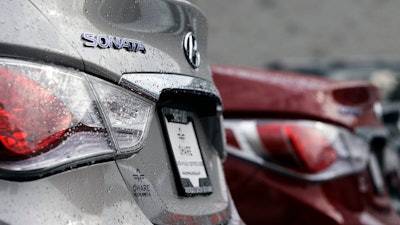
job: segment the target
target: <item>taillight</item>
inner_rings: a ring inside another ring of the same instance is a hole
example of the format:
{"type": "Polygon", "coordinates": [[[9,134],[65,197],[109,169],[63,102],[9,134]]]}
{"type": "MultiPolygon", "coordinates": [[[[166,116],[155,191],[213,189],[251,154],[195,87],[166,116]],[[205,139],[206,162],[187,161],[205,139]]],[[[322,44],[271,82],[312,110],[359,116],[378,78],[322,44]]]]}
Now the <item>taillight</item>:
{"type": "Polygon", "coordinates": [[[273,121],[267,120],[227,120],[225,123],[225,128],[232,131],[231,132],[239,143],[232,147],[228,141],[228,153],[238,156],[271,169],[301,178],[313,180],[317,181],[357,172],[363,169],[367,164],[369,152],[367,143],[359,137],[349,130],[324,123],[311,121],[289,120],[277,120],[273,121]],[[237,150],[240,145],[240,151],[237,150]]]}
{"type": "Polygon", "coordinates": [[[12,176],[10,172],[21,173],[25,172],[33,176],[42,176],[44,170],[61,169],[79,164],[85,164],[112,159],[119,155],[129,155],[139,150],[143,144],[155,103],[139,96],[123,88],[87,74],[74,70],[14,60],[0,59],[0,68],[0,177],[12,176]]]}
{"type": "Polygon", "coordinates": [[[0,155],[0,159],[25,158],[39,153],[61,138],[67,131],[72,121],[72,115],[62,102],[49,92],[34,81],[10,70],[0,67],[0,77],[1,81],[0,86],[2,93],[0,96],[0,143],[2,147],[0,155]]]}
{"type": "Polygon", "coordinates": [[[283,125],[279,124],[268,124],[266,125],[258,125],[257,128],[261,141],[266,150],[270,156],[283,163],[290,167],[296,168],[302,171],[309,172],[318,172],[330,166],[335,161],[337,154],[329,140],[318,130],[311,127],[302,126],[294,124],[287,124],[283,125]]]}
{"type": "Polygon", "coordinates": [[[240,147],[239,143],[236,139],[235,135],[231,129],[225,129],[226,141],[226,143],[238,149],[240,149],[240,147]]]}

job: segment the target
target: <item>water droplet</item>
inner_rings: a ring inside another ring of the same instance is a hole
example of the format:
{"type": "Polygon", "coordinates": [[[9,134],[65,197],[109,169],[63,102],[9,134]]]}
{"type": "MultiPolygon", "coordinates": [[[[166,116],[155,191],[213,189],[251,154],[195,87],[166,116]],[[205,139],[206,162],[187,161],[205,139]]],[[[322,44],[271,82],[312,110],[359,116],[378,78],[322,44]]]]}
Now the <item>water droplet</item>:
{"type": "Polygon", "coordinates": [[[108,187],[107,193],[110,193],[113,188],[114,187],[110,187],[109,189],[108,187]]]}

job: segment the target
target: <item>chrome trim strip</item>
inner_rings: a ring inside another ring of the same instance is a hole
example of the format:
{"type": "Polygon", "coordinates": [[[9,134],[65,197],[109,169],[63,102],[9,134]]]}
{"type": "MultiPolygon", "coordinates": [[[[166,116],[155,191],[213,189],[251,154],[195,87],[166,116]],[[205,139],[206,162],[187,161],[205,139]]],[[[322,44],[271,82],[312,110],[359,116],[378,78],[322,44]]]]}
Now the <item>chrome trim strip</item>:
{"type": "Polygon", "coordinates": [[[172,74],[138,73],[133,73],[131,74],[123,74],[119,82],[120,85],[146,98],[155,102],[159,99],[161,92],[166,89],[179,89],[197,91],[208,93],[210,93],[220,98],[220,94],[214,84],[210,81],[203,79],[184,75],[172,74]]]}

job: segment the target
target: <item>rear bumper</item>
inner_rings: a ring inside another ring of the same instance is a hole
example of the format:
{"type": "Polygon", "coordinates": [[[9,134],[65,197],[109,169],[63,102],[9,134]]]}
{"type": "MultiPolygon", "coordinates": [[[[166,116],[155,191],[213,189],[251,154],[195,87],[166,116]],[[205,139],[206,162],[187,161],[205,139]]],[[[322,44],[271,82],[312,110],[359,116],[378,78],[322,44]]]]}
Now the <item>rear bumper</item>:
{"type": "MultiPolygon", "coordinates": [[[[16,182],[0,180],[0,200],[2,203],[0,207],[0,224],[11,224],[15,225],[36,224],[83,224],[87,225],[102,224],[152,224],[132,196],[121,176],[114,161],[108,163],[98,164],[78,169],[72,170],[52,176],[33,181],[25,182],[16,182]]],[[[190,224],[215,224],[222,219],[226,224],[237,225],[244,224],[240,218],[230,196],[229,196],[229,207],[220,213],[216,213],[214,217],[209,216],[210,220],[206,221],[194,220],[190,224]]],[[[174,217],[179,221],[170,221],[170,224],[186,224],[189,220],[179,220],[186,217],[174,217]]]]}
{"type": "MultiPolygon", "coordinates": [[[[372,195],[370,184],[367,189],[361,186],[359,177],[362,177],[362,174],[343,177],[338,179],[321,183],[307,183],[272,173],[240,159],[232,157],[228,157],[224,166],[228,184],[239,212],[244,221],[249,224],[259,224],[267,222],[271,224],[359,224],[367,225],[378,224],[400,224],[400,217],[389,207],[376,207],[370,200],[376,198],[372,195]]],[[[388,200],[387,196],[379,197],[388,200]]]]}
{"type": "Polygon", "coordinates": [[[26,182],[13,182],[0,180],[0,200],[2,203],[0,207],[0,218],[1,224],[84,224],[88,225],[95,224],[151,224],[142,212],[131,196],[117,168],[115,162],[109,162],[73,170],[38,180],[26,182]]]}

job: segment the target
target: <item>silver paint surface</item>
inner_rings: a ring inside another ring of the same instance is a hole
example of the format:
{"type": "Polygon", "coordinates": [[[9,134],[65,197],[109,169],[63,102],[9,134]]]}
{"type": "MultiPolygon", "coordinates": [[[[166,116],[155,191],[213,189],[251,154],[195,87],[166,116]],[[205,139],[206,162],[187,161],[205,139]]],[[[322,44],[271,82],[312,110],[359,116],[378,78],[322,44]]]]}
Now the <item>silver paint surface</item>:
{"type": "Polygon", "coordinates": [[[189,64],[183,51],[182,41],[189,30],[196,35],[200,54],[205,56],[207,47],[207,23],[205,17],[196,7],[185,1],[141,0],[131,1],[121,0],[55,1],[33,0],[29,1],[19,0],[10,1],[1,1],[0,26],[2,31],[0,35],[0,57],[17,57],[69,66],[103,77],[117,83],[123,73],[145,72],[185,74],[212,80],[206,59],[204,56],[201,65],[196,71],[189,64]],[[107,35],[138,40],[146,44],[146,54],[134,54],[128,51],[116,51],[112,49],[84,48],[80,35],[85,32],[107,35]]]}
{"type": "MultiPolygon", "coordinates": [[[[20,0],[0,1],[0,58],[13,58],[72,68],[104,79],[114,83],[129,84],[136,88],[150,88],[146,93],[156,101],[161,91],[172,88],[200,91],[220,97],[213,84],[206,57],[207,41],[207,22],[201,11],[186,1],[160,0],[74,0],[68,1],[20,0]],[[86,32],[113,37],[127,38],[145,44],[146,54],[107,47],[99,48],[85,47],[81,35],[86,32]],[[183,47],[183,39],[189,31],[196,37],[197,45],[195,57],[202,56],[201,63],[194,68],[187,59],[183,47]],[[151,86],[145,82],[147,76],[149,82],[159,80],[151,86]]],[[[142,224],[161,223],[177,215],[194,215],[206,222],[210,214],[226,215],[232,224],[240,224],[240,219],[232,202],[224,179],[221,161],[217,151],[207,143],[204,131],[199,131],[199,140],[202,146],[206,166],[215,191],[210,196],[199,196],[184,198],[177,196],[175,183],[158,118],[156,115],[152,122],[145,147],[138,153],[129,158],[75,169],[33,181],[15,182],[0,180],[0,190],[2,205],[0,209],[0,222],[12,224],[142,224]],[[142,178],[135,180],[135,175],[142,178]]]]}

